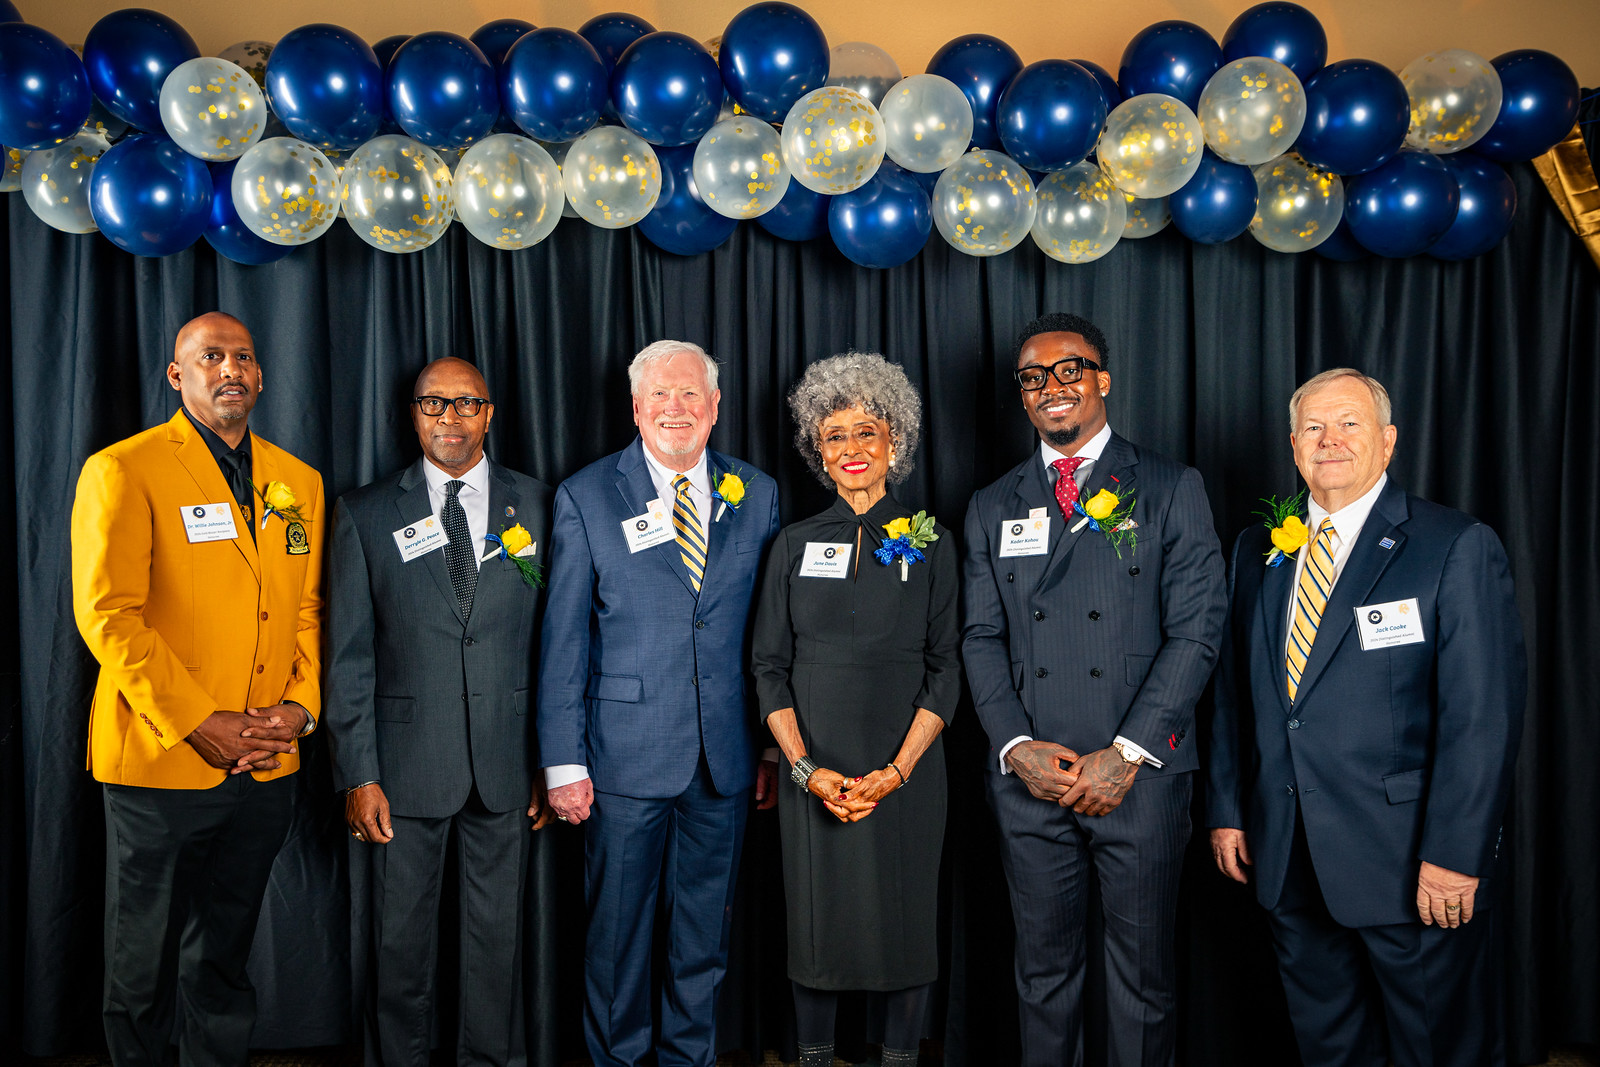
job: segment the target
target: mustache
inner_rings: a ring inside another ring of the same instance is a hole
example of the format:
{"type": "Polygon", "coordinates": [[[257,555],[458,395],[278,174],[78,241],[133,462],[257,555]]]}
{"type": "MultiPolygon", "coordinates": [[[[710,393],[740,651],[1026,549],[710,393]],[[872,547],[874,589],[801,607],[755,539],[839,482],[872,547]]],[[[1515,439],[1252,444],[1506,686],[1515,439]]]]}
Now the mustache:
{"type": "Polygon", "coordinates": [[[1341,449],[1322,449],[1313,454],[1312,462],[1326,462],[1332,460],[1351,460],[1355,458],[1348,451],[1341,449]]]}

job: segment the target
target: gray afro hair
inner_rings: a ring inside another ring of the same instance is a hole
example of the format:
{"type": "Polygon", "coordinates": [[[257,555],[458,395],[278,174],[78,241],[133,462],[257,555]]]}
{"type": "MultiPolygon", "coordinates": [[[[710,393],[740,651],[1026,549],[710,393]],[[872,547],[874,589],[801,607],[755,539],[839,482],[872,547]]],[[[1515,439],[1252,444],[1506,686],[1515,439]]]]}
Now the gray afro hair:
{"type": "Polygon", "coordinates": [[[819,429],[823,419],[835,412],[855,406],[889,423],[895,459],[887,480],[898,485],[910,475],[920,435],[922,400],[900,365],[888,362],[881,354],[850,351],[812,363],[787,397],[796,425],[795,446],[825,488],[833,485],[821,458],[819,429]]]}

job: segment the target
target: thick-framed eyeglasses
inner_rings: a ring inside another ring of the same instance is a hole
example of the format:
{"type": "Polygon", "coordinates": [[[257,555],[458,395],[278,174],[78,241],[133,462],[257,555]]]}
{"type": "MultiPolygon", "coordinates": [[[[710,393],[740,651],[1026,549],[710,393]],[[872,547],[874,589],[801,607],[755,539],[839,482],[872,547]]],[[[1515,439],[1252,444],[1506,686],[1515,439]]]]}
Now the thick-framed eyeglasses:
{"type": "Polygon", "coordinates": [[[1080,381],[1084,369],[1099,371],[1102,365],[1094,361],[1080,357],[1071,357],[1047,367],[1038,365],[1024,366],[1015,372],[1014,377],[1023,391],[1037,391],[1043,389],[1052,375],[1064,386],[1080,381]]]}
{"type": "Polygon", "coordinates": [[[457,414],[464,418],[475,417],[484,405],[490,402],[485,398],[469,396],[450,398],[435,396],[417,396],[413,401],[425,416],[436,417],[443,414],[447,406],[453,406],[457,414]]]}

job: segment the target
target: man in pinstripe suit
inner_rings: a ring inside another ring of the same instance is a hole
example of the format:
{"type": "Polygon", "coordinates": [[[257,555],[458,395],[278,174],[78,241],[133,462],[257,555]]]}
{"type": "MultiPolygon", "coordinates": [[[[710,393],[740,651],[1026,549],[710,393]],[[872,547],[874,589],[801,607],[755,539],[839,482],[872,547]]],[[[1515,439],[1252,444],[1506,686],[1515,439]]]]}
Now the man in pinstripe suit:
{"type": "Polygon", "coordinates": [[[1087,886],[1096,878],[1103,902],[1108,1061],[1114,1067],[1174,1063],[1174,921],[1182,852],[1190,834],[1194,707],[1215,663],[1226,610],[1224,571],[1212,517],[1198,472],[1132,444],[1109,429],[1105,404],[1111,383],[1106,340],[1099,329],[1079,316],[1055,314],[1031,322],[1018,340],[1016,375],[1024,408],[1041,443],[1018,467],[973,496],[965,527],[963,652],[977,711],[992,744],[986,787],[1002,832],[1002,856],[1013,907],[1024,1066],[1083,1064],[1083,988],[1087,886]]]}

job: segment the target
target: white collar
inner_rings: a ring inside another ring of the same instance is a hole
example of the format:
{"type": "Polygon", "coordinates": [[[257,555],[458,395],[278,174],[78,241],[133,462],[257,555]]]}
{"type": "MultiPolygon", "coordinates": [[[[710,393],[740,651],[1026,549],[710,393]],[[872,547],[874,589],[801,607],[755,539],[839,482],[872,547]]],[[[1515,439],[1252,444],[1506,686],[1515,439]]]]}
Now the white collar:
{"type": "Polygon", "coordinates": [[[1042,460],[1048,469],[1056,461],[1062,459],[1077,458],[1086,462],[1097,462],[1113,434],[1108,422],[1094,435],[1072,456],[1062,453],[1041,438],[1040,443],[1042,460]]]}
{"type": "Polygon", "coordinates": [[[1336,512],[1330,513],[1323,508],[1308,493],[1308,517],[1307,528],[1314,539],[1324,519],[1330,520],[1342,544],[1350,544],[1364,526],[1370,513],[1387,482],[1387,473],[1384,472],[1373,486],[1364,494],[1336,512]]]}
{"type": "Polygon", "coordinates": [[[652,481],[659,486],[671,486],[674,480],[680,473],[687,476],[692,490],[709,495],[710,491],[707,450],[703,449],[693,466],[681,472],[667,467],[658,461],[641,440],[641,448],[652,475],[652,481]]]}
{"type": "Polygon", "coordinates": [[[447,494],[447,483],[452,480],[459,480],[464,483],[464,487],[480,493],[486,492],[489,469],[489,462],[485,454],[474,466],[458,478],[439,467],[427,456],[423,457],[424,474],[430,491],[435,491],[442,495],[447,494]]]}

